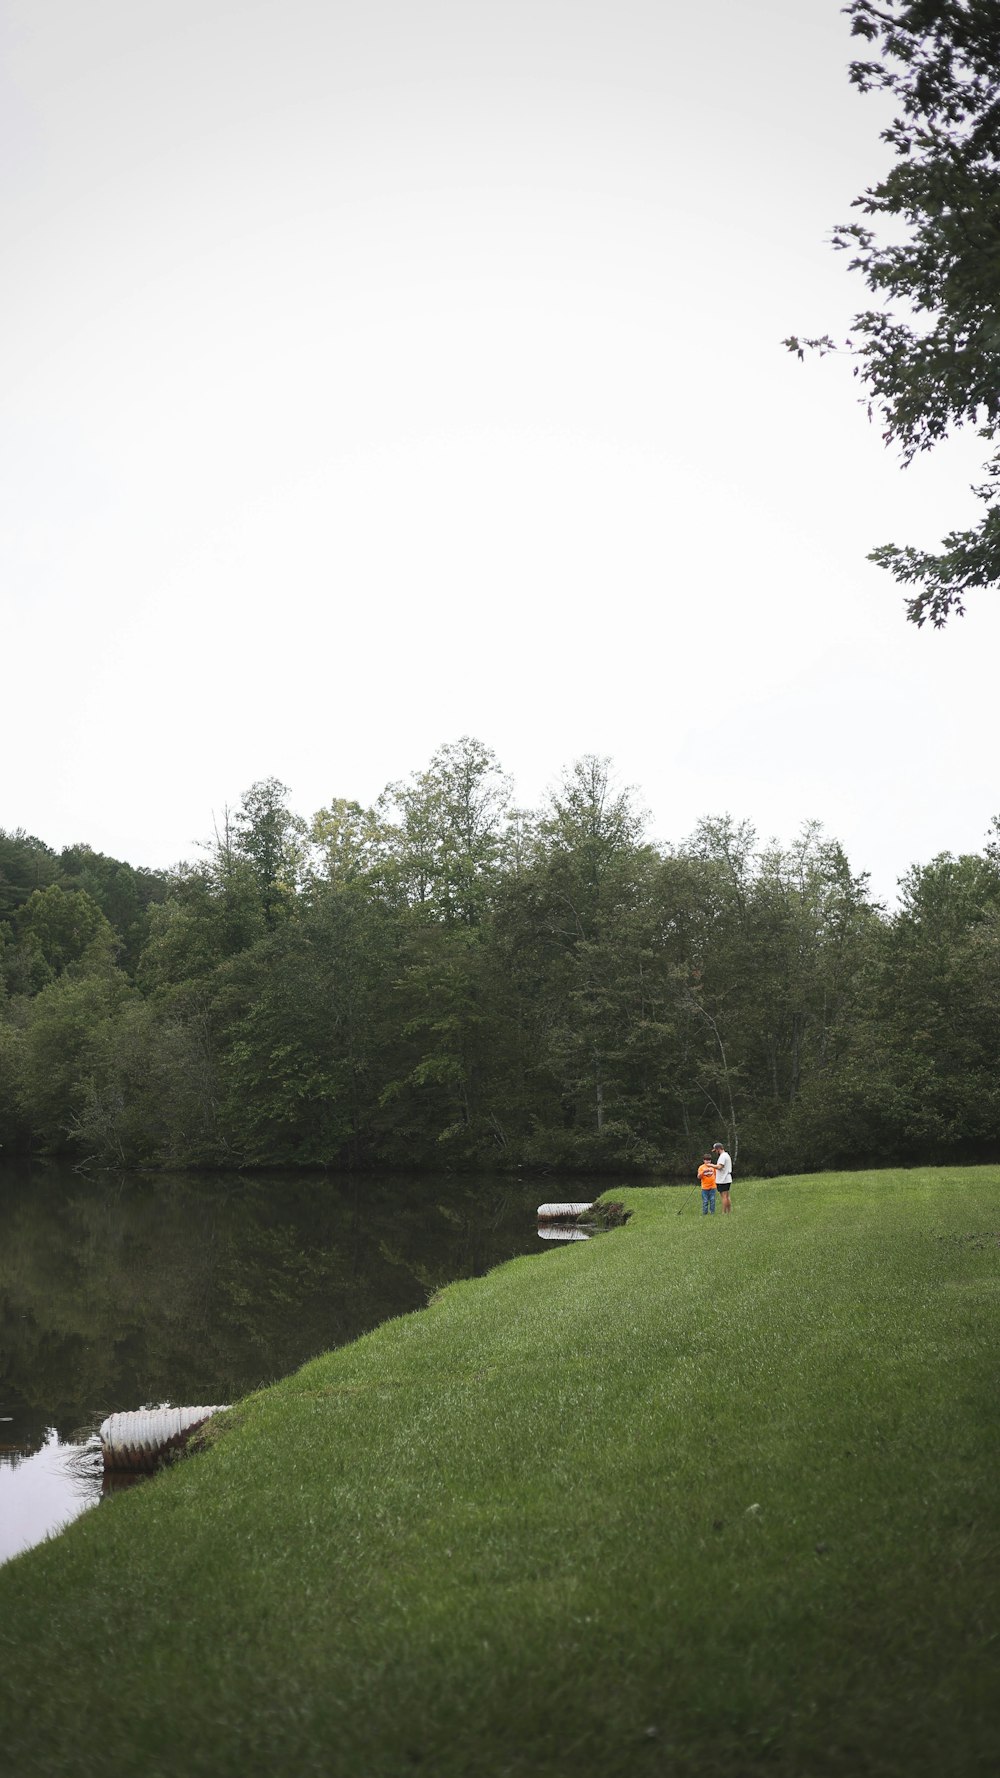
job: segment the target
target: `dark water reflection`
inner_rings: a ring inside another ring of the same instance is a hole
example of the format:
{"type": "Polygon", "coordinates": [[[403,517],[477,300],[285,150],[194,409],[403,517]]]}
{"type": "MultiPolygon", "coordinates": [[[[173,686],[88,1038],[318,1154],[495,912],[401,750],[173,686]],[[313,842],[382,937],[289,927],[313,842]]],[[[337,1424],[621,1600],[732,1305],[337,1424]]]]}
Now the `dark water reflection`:
{"type": "MultiPolygon", "coordinates": [[[[43,1537],[100,1497],[100,1466],[93,1435],[107,1413],[153,1405],[230,1401],[392,1317],[423,1306],[435,1289],[457,1278],[477,1274],[517,1254],[542,1251],[534,1211],[547,1194],[540,1186],[480,1177],[462,1180],[373,1175],[342,1177],[267,1175],[85,1177],[64,1166],[5,1164],[0,1170],[0,1560],[43,1537]]],[[[591,1182],[570,1195],[591,1198],[598,1188],[591,1182]]]]}

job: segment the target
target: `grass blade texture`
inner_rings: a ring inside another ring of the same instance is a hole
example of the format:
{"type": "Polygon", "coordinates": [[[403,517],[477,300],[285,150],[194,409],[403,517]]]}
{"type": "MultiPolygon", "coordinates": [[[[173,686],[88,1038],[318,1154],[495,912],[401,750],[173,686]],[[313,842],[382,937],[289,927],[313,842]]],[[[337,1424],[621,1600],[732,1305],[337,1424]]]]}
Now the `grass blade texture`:
{"type": "Polygon", "coordinates": [[[732,1217],[703,1218],[690,1190],[616,1190],[634,1212],[628,1227],[448,1288],[421,1313],[395,1321],[237,1406],[212,1448],[81,1518],[61,1537],[0,1570],[0,1746],[21,1778],[109,1771],[161,1775],[511,1775],[899,1775],[993,1773],[997,1743],[997,1330],[1000,1168],[838,1174],[737,1184],[732,1217]]]}

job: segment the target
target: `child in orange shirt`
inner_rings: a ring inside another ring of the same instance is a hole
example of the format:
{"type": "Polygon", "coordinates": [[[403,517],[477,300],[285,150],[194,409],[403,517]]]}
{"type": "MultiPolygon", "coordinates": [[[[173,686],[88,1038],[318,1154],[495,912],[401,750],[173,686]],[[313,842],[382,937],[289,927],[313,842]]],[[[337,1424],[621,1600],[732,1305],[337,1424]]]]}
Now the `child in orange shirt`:
{"type": "Polygon", "coordinates": [[[705,1154],[698,1169],[698,1178],[701,1184],[702,1206],[702,1214],[714,1214],[716,1198],[716,1168],[711,1155],[705,1154]]]}

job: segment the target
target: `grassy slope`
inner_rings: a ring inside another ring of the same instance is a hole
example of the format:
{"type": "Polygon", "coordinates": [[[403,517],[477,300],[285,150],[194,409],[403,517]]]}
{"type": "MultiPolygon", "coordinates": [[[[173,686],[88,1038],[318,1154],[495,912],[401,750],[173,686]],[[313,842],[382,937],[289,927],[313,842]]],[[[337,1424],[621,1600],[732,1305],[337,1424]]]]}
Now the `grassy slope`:
{"type": "Polygon", "coordinates": [[[991,1771],[998,1732],[994,1598],[998,1576],[996,1365],[1000,1168],[813,1177],[738,1185],[732,1218],[701,1219],[691,1192],[629,1190],[635,1217],[626,1229],[452,1286],[423,1313],[394,1322],[245,1403],[215,1448],[78,1521],[63,1537],[0,1570],[0,1747],[21,1778],[79,1773],[357,1775],[678,1775],[968,1774],[991,1771]]]}

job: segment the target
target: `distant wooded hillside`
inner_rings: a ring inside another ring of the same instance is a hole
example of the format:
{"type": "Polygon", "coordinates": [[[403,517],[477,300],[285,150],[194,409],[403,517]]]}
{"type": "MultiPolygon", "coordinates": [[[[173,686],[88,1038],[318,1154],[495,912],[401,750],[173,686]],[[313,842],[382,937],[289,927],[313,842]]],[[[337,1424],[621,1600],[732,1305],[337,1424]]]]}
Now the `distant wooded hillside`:
{"type": "Polygon", "coordinates": [[[1000,858],[996,828],[982,855],[938,858],[907,873],[897,911],[880,909],[838,845],[810,823],[790,847],[760,846],[749,824],[708,818],[677,848],[649,843],[632,794],[615,787],[606,760],[579,760],[541,812],[520,811],[491,751],[469,738],[440,749],[425,770],[389,787],[374,808],[337,799],[307,822],[289,809],[287,789],[273,778],[253,785],[197,863],[158,875],[79,846],[58,853],[24,832],[0,832],[0,1138],[7,1152],[72,1152],[109,1166],[255,1165],[690,1169],[708,1143],[727,1140],[744,1169],[771,1171],[871,1162],[988,1159],[1000,1153],[1000,858]]]}

